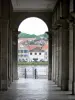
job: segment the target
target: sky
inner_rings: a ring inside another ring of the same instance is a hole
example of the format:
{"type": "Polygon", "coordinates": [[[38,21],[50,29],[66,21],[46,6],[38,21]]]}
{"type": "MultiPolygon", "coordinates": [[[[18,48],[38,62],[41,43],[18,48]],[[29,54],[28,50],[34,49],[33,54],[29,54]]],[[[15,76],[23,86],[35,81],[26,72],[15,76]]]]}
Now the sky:
{"type": "Polygon", "coordinates": [[[45,22],[42,20],[36,17],[32,17],[28,18],[22,21],[20,25],[19,26],[18,31],[29,34],[33,34],[37,35],[44,34],[46,32],[48,32],[48,28],[45,22]]]}

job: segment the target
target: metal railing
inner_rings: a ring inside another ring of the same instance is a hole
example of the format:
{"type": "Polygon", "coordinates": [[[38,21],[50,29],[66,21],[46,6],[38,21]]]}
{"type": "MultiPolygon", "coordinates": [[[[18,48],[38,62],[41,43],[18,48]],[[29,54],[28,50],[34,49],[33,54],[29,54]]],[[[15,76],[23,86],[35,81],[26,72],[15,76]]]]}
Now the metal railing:
{"type": "Polygon", "coordinates": [[[38,68],[33,68],[31,69],[25,68],[25,74],[24,72],[25,78],[35,78],[33,79],[44,78],[42,79],[47,78],[48,78],[48,71],[46,67],[44,71],[38,70],[38,68]]]}

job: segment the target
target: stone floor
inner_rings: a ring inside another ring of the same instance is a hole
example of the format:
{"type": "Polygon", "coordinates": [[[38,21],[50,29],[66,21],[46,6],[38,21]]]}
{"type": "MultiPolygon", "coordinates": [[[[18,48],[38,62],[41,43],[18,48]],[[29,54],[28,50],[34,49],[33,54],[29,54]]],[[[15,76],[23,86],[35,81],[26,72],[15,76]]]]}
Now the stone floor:
{"type": "Polygon", "coordinates": [[[0,100],[75,100],[75,96],[73,96],[69,93],[71,92],[65,92],[60,90],[60,88],[59,88],[51,81],[46,80],[42,79],[43,80],[35,79],[21,79],[19,80],[14,82],[11,87],[10,87],[8,91],[4,92],[0,92],[0,100]]]}

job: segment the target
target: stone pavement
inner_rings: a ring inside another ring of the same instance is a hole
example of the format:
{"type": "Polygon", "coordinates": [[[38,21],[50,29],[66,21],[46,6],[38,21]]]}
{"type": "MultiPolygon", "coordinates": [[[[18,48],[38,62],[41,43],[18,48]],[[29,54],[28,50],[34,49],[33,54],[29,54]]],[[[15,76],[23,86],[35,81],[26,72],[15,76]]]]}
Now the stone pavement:
{"type": "Polygon", "coordinates": [[[41,79],[20,79],[17,81],[13,82],[13,83],[9,89],[8,91],[4,92],[0,92],[0,100],[75,100],[75,96],[73,96],[69,93],[71,92],[61,91],[59,87],[58,87],[51,81],[49,81],[45,79],[39,80],[41,79]]]}

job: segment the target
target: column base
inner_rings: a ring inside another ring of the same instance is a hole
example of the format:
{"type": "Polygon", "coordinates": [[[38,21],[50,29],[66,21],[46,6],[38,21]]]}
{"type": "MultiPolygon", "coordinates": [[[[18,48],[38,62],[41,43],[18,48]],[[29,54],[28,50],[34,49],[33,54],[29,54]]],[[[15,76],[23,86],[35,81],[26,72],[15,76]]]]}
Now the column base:
{"type": "Polygon", "coordinates": [[[64,79],[66,80],[62,80],[61,86],[61,90],[64,91],[68,91],[69,90],[68,87],[68,80],[64,79]]]}

